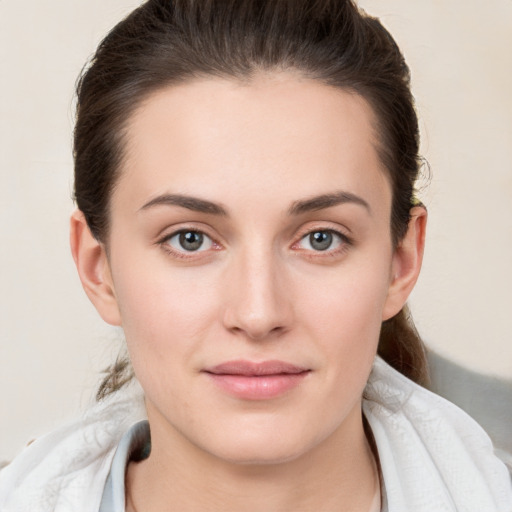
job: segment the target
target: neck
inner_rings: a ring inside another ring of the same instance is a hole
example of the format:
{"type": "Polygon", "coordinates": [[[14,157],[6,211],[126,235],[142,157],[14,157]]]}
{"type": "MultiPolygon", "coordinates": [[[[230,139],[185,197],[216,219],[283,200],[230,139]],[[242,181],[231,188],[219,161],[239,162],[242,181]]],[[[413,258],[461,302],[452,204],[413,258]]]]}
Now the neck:
{"type": "Polygon", "coordinates": [[[378,474],[369,444],[365,436],[360,409],[356,409],[338,430],[305,453],[285,462],[260,464],[238,464],[223,460],[186,443],[180,442],[173,436],[163,438],[156,429],[152,429],[152,454],[145,461],[129,464],[126,481],[127,491],[127,511],[165,512],[173,510],[188,511],[203,510],[228,512],[241,510],[252,511],[300,511],[321,510],[327,512],[333,511],[368,512],[378,484],[378,474]]]}

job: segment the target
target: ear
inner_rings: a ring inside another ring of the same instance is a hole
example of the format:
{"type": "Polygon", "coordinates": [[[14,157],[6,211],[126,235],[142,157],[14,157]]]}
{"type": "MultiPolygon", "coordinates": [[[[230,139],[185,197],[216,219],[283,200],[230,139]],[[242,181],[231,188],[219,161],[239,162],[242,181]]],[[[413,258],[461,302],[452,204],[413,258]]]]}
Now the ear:
{"type": "Polygon", "coordinates": [[[106,322],[112,325],[121,325],[121,318],[116,298],[108,260],[104,245],[96,240],[90,230],[83,214],[79,209],[72,214],[70,221],[70,240],[71,250],[83,288],[100,315],[106,322]]]}
{"type": "Polygon", "coordinates": [[[423,206],[418,206],[411,209],[411,216],[406,234],[399,244],[394,253],[391,270],[391,279],[387,297],[383,311],[382,320],[384,321],[396,315],[404,306],[418,278],[422,263],[425,243],[427,212],[423,206]]]}

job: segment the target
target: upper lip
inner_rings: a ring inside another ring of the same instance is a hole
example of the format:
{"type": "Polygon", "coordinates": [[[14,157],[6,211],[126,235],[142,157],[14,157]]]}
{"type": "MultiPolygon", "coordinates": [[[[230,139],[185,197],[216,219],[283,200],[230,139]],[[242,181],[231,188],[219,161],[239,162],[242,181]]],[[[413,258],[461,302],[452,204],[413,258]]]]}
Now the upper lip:
{"type": "Polygon", "coordinates": [[[219,375],[259,376],[285,374],[297,374],[305,372],[310,369],[289,363],[277,360],[271,360],[260,362],[254,362],[243,360],[235,360],[222,363],[215,366],[206,368],[204,371],[208,373],[219,375]]]}

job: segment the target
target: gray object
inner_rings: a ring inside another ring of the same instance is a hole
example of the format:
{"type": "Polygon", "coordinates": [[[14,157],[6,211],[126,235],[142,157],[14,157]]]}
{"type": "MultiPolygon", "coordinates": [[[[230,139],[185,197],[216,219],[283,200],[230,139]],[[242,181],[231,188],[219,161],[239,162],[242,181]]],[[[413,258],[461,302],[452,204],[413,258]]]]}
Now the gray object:
{"type": "Polygon", "coordinates": [[[458,406],[465,411],[477,421],[489,435],[494,443],[497,456],[503,460],[512,474],[512,379],[503,379],[475,372],[461,366],[429,350],[428,355],[432,380],[430,389],[458,406]]]}

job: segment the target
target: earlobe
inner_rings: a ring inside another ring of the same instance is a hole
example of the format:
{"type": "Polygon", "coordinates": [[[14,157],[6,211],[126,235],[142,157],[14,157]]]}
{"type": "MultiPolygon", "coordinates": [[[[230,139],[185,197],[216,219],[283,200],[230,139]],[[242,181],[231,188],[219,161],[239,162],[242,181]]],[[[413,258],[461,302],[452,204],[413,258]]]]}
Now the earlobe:
{"type": "Polygon", "coordinates": [[[121,325],[121,320],[108,260],[104,245],[95,239],[90,230],[83,214],[79,209],[72,214],[70,221],[70,242],[72,255],[84,290],[102,318],[111,325],[121,325]]]}
{"type": "Polygon", "coordinates": [[[427,212],[423,206],[418,206],[411,209],[411,216],[406,234],[399,244],[394,253],[391,271],[391,280],[385,305],[383,311],[382,320],[385,321],[397,314],[405,304],[418,278],[422,263],[425,243],[427,212]]]}

